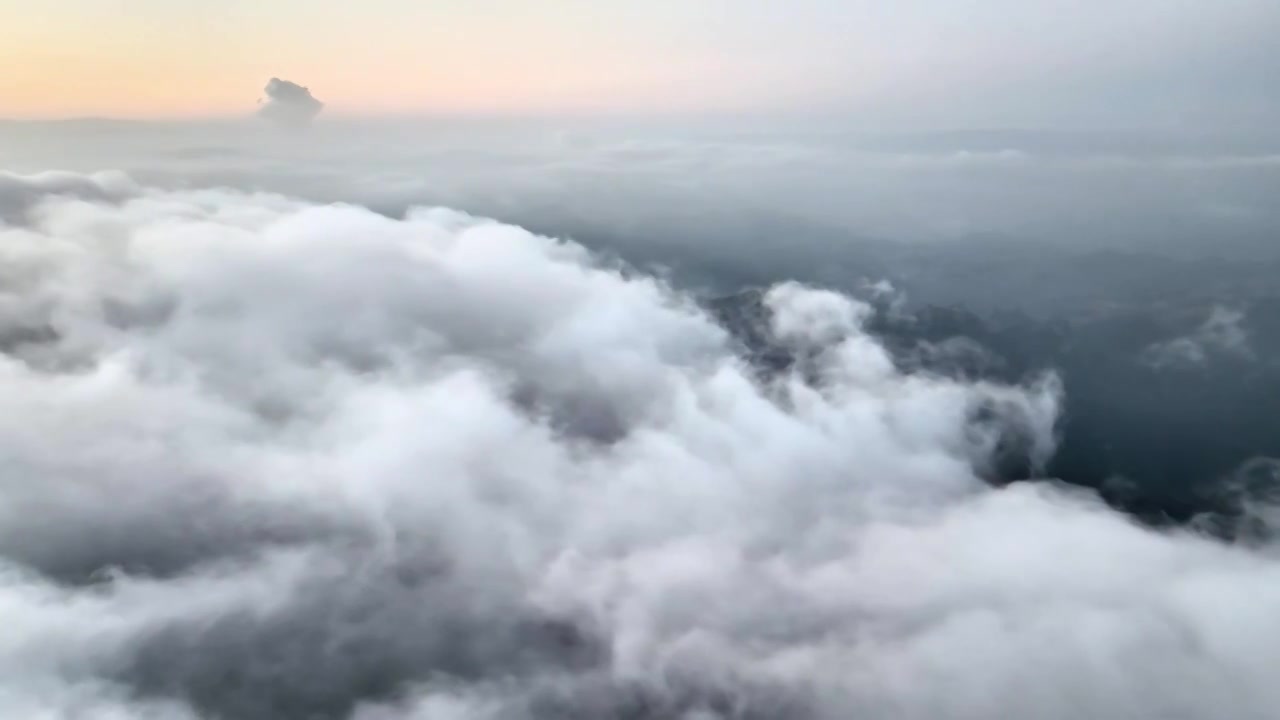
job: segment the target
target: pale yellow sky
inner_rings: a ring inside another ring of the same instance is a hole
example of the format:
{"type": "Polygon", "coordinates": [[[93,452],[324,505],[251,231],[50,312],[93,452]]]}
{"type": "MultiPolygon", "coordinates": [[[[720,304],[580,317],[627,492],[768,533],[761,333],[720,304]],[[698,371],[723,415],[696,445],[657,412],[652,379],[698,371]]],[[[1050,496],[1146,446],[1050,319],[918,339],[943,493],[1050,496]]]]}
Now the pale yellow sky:
{"type": "Polygon", "coordinates": [[[325,114],[512,112],[657,112],[767,110],[837,111],[894,122],[938,121],[947,124],[1141,124],[1196,121],[1270,125],[1280,111],[1280,52],[1275,51],[1280,5],[1276,0],[1228,0],[1223,3],[1128,0],[1084,5],[1077,0],[991,0],[967,4],[949,0],[328,0],[0,0],[0,117],[171,117],[232,116],[252,113],[269,77],[280,77],[307,86],[327,105],[325,114]]]}
{"type": "Polygon", "coordinates": [[[692,110],[751,106],[778,68],[766,47],[754,48],[746,35],[739,46],[702,42],[727,6],[720,1],[684,3],[660,0],[647,5],[570,0],[548,3],[507,0],[366,0],[359,2],[152,0],[0,0],[0,117],[232,115],[251,112],[265,80],[275,75],[310,86],[332,113],[669,109],[692,110]]]}

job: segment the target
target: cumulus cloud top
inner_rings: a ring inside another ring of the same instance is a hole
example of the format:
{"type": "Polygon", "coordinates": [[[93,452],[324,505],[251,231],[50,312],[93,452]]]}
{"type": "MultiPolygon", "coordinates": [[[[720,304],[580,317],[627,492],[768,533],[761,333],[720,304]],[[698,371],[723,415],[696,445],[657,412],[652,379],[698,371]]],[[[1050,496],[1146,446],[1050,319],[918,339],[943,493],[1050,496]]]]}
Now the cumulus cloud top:
{"type": "Polygon", "coordinates": [[[122,197],[56,192],[40,179],[9,178],[28,210],[0,230],[0,329],[29,328],[0,349],[0,456],[0,602],[9,628],[0,635],[0,715],[57,717],[412,718],[989,718],[1271,717],[1280,700],[1271,670],[1280,660],[1280,565],[1267,547],[1252,550],[1138,526],[1084,494],[1045,484],[993,489],[980,476],[1007,435],[1030,437],[1035,455],[1051,452],[1061,390],[1053,377],[1021,386],[962,381],[902,370],[864,325],[874,310],[844,295],[784,283],[764,295],[765,332],[801,359],[793,369],[762,378],[737,351],[726,330],[692,300],[654,280],[605,265],[579,246],[453,211],[419,208],[398,221],[363,210],[225,190],[167,191],[137,188],[122,197]]]}
{"type": "Polygon", "coordinates": [[[314,119],[323,109],[324,104],[313,96],[309,89],[290,81],[277,78],[271,78],[264,89],[267,99],[259,111],[260,116],[275,122],[290,125],[304,125],[314,119]]]}

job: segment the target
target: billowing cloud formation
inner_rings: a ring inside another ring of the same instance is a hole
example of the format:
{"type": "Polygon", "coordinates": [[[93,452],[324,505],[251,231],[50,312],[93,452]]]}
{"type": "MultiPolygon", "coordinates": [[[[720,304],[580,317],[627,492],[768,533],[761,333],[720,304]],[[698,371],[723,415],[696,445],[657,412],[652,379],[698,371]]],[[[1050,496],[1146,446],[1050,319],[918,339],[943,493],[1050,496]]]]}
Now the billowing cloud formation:
{"type": "Polygon", "coordinates": [[[259,110],[260,116],[281,124],[294,125],[302,125],[310,122],[320,113],[324,105],[312,95],[308,88],[286,80],[271,78],[264,90],[267,100],[259,110]]]}
{"type": "Polygon", "coordinates": [[[449,210],[418,208],[399,221],[362,210],[228,190],[48,193],[34,180],[23,186],[23,218],[0,227],[0,324],[30,330],[3,347],[0,494],[0,716],[72,718],[818,718],[1269,718],[1280,701],[1272,670],[1280,660],[1280,567],[1270,549],[1233,547],[1189,534],[1146,530],[1083,494],[1040,483],[995,489],[980,480],[1007,436],[1029,437],[1036,461],[1051,451],[1060,390],[1052,378],[1019,387],[905,372],[865,328],[873,309],[840,294],[783,283],[763,295],[763,331],[797,358],[791,370],[765,375],[741,357],[728,332],[688,298],[651,279],[602,264],[581,247],[449,210]]]}

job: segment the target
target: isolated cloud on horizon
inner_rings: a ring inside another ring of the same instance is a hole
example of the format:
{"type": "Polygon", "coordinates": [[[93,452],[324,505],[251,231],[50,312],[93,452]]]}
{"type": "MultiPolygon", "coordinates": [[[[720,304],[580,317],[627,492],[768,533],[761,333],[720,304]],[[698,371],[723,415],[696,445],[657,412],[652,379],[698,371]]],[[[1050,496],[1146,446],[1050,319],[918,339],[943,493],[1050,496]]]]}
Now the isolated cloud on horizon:
{"type": "Polygon", "coordinates": [[[310,122],[322,111],[324,104],[314,97],[309,89],[290,81],[272,77],[264,89],[266,100],[258,111],[259,116],[280,124],[292,126],[304,125],[310,122]]]}

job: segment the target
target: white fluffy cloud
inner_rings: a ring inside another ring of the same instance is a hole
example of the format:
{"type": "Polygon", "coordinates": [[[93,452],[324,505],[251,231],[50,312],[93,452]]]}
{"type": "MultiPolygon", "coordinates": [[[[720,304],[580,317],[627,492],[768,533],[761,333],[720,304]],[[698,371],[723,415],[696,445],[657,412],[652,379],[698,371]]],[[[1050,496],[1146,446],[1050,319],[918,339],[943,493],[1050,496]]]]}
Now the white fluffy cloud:
{"type": "Polygon", "coordinates": [[[444,209],[420,209],[397,221],[364,210],[226,190],[112,192],[109,179],[85,177],[69,184],[8,177],[0,193],[22,211],[0,226],[0,391],[7,403],[0,421],[0,714],[17,717],[454,718],[527,717],[991,718],[1272,717],[1280,696],[1270,672],[1280,661],[1280,568],[1271,552],[1142,528],[1083,493],[1042,484],[993,489],[979,479],[1004,435],[1027,437],[1038,460],[1051,452],[1060,389],[1052,377],[1022,388],[904,373],[862,325],[871,309],[842,295],[785,284],[766,295],[773,336],[804,358],[795,371],[761,382],[706,313],[661,283],[604,266],[579,246],[444,209]]]}

